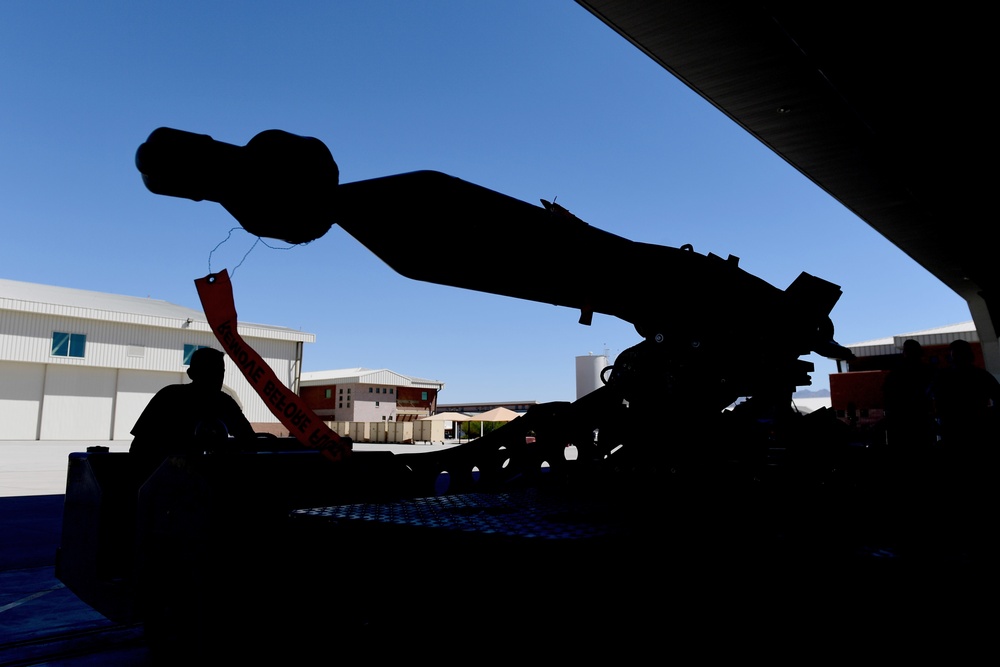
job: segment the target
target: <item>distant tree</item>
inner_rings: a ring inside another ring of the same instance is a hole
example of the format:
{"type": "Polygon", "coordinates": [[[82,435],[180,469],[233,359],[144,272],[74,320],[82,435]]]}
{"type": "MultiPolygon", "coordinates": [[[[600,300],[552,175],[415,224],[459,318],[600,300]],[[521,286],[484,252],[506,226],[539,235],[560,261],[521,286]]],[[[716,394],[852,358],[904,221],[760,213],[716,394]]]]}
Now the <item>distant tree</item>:
{"type": "Polygon", "coordinates": [[[484,435],[488,435],[498,428],[503,426],[506,422],[481,422],[472,420],[464,423],[463,429],[468,439],[474,439],[484,435]]]}

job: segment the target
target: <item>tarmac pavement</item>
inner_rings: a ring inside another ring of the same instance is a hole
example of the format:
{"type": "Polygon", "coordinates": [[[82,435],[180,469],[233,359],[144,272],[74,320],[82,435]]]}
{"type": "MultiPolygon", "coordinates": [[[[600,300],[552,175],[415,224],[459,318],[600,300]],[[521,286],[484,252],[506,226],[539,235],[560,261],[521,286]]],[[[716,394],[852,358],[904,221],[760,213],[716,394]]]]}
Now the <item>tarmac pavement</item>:
{"type": "Polygon", "coordinates": [[[131,441],[8,441],[0,440],[0,498],[47,495],[61,495],[65,493],[69,453],[85,452],[89,446],[107,446],[111,452],[127,452],[131,441]]]}
{"type": "Polygon", "coordinates": [[[142,628],[117,626],[82,602],[55,577],[55,561],[61,535],[68,457],[71,452],[85,451],[88,446],[98,444],[109,447],[110,451],[127,451],[129,442],[23,441],[0,441],[0,546],[0,665],[24,667],[34,665],[50,667],[139,666],[152,664],[142,640],[142,628]]]}

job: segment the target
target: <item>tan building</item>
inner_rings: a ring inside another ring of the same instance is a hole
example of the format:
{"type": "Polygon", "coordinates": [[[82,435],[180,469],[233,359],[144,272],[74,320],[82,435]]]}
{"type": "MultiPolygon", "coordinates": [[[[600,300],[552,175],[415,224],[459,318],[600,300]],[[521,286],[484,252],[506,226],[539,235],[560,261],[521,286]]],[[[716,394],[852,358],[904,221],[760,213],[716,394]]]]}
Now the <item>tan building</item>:
{"type": "Polygon", "coordinates": [[[322,419],[329,422],[378,422],[412,421],[435,414],[438,394],[445,386],[443,382],[406,376],[386,369],[349,368],[336,370],[305,372],[301,374],[300,395],[306,404],[322,419]]]}

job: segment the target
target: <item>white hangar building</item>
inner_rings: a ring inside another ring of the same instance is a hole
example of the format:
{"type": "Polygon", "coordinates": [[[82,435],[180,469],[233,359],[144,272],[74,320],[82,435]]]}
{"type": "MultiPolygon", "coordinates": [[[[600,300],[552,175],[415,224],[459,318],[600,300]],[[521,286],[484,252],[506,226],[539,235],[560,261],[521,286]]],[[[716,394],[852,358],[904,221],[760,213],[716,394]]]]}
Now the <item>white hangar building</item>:
{"type": "MultiPolygon", "coordinates": [[[[200,346],[222,349],[202,312],[162,301],[0,279],[0,440],[131,440],[130,430],[152,396],[164,385],[189,382],[186,372],[189,355],[200,346]]],[[[239,334],[258,352],[284,384],[298,393],[304,343],[316,341],[314,335],[283,327],[239,323],[239,334]]],[[[280,424],[228,357],[224,390],[236,399],[257,431],[280,431],[280,424]]]]}

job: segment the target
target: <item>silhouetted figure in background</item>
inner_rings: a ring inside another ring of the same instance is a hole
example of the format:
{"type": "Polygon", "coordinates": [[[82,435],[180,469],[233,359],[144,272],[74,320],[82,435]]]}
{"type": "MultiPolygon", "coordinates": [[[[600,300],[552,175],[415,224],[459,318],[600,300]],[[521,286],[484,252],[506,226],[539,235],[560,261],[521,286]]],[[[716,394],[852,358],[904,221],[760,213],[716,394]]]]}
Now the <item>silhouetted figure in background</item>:
{"type": "Polygon", "coordinates": [[[898,461],[910,461],[928,456],[937,437],[931,392],[931,387],[934,375],[931,367],[924,362],[922,345],[914,339],[904,341],[900,364],[887,375],[884,386],[884,400],[886,419],[887,442],[892,459],[898,461]]]}
{"type": "Polygon", "coordinates": [[[192,382],[162,387],[150,401],[131,430],[134,437],[130,449],[137,492],[130,509],[136,513],[134,542],[137,546],[134,567],[137,604],[143,615],[146,639],[165,659],[163,664],[180,664],[189,657],[199,662],[196,651],[203,638],[200,628],[212,627],[206,619],[207,609],[199,603],[208,584],[204,561],[228,535],[218,517],[219,508],[228,500],[225,488],[218,479],[208,482],[211,468],[200,465],[210,461],[197,455],[203,452],[239,452],[240,442],[230,440],[230,435],[242,442],[257,436],[236,401],[222,390],[225,368],[223,351],[202,347],[192,354],[187,374],[192,382]]]}
{"type": "Polygon", "coordinates": [[[232,436],[241,439],[255,437],[255,432],[236,401],[222,390],[225,369],[223,352],[210,348],[200,348],[193,353],[187,373],[192,382],[166,386],[156,393],[142,413],[130,433],[134,436],[129,452],[141,462],[141,468],[151,473],[167,456],[194,452],[232,436]]]}
{"type": "Polygon", "coordinates": [[[932,395],[939,426],[943,498],[942,509],[946,515],[941,523],[953,527],[955,536],[967,547],[976,549],[992,540],[993,505],[998,441],[997,412],[1000,407],[1000,382],[988,371],[975,365],[972,347],[967,341],[959,339],[949,345],[951,365],[939,373],[932,385],[932,395]]]}
{"type": "Polygon", "coordinates": [[[939,427],[942,448],[949,458],[965,462],[983,461],[983,457],[991,453],[997,445],[996,411],[1000,408],[1000,382],[990,372],[974,365],[974,355],[971,345],[965,340],[957,339],[949,347],[951,365],[939,373],[932,386],[932,396],[939,427]]]}

